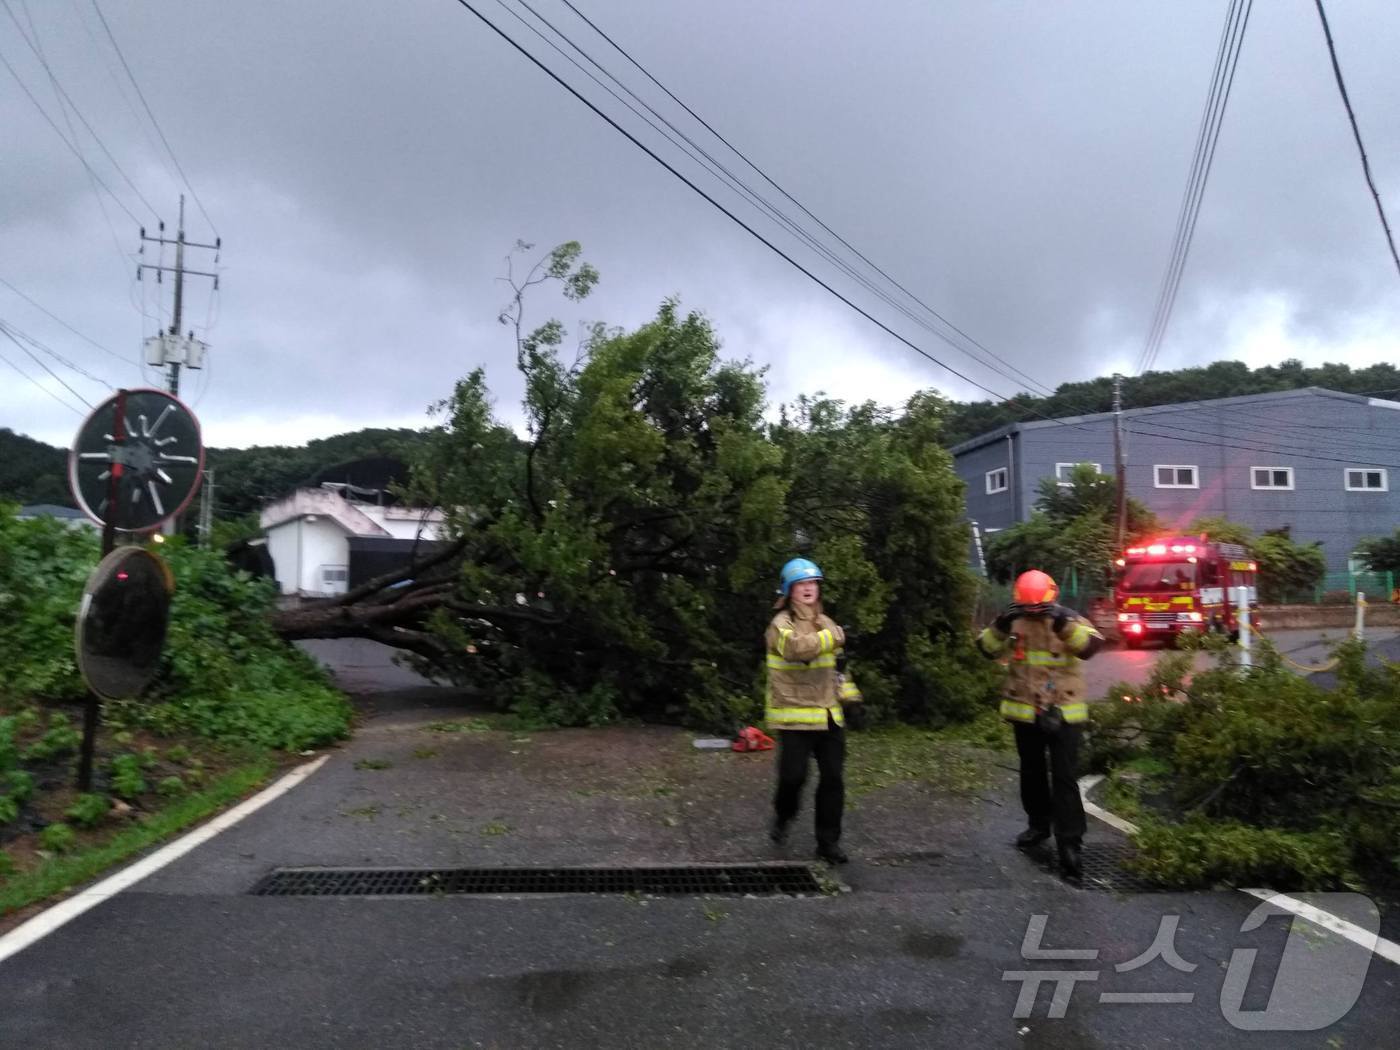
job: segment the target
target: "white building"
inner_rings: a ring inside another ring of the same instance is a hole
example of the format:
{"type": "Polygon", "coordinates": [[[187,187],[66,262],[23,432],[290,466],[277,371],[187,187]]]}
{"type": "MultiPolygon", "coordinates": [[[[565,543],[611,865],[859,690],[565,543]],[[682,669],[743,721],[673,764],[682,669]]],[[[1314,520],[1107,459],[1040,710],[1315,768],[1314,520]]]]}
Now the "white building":
{"type": "Polygon", "coordinates": [[[427,553],[421,546],[438,540],[445,516],[438,509],[380,505],[349,501],[333,488],[302,488],[262,509],[260,517],[282,595],[308,597],[325,597],[345,593],[350,586],[390,568],[385,561],[405,565],[416,551],[420,557],[427,553]]]}

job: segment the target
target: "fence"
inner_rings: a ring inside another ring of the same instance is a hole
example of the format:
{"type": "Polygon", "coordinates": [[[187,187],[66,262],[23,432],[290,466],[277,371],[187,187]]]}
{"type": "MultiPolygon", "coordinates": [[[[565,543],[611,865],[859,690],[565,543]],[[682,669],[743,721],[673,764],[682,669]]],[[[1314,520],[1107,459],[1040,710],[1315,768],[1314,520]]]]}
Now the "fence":
{"type": "Polygon", "coordinates": [[[1315,587],[1300,589],[1282,589],[1261,595],[1261,599],[1273,604],[1354,604],[1357,592],[1364,593],[1371,602],[1388,602],[1395,590],[1395,572],[1352,572],[1327,573],[1315,587]]]}

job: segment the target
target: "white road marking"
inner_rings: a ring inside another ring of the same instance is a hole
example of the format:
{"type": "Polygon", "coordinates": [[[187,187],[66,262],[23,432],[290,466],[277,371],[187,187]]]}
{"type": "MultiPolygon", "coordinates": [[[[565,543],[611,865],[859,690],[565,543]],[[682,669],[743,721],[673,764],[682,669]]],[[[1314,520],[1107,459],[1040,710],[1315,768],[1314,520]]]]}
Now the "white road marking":
{"type": "Polygon", "coordinates": [[[1326,930],[1333,932],[1400,966],[1400,945],[1380,936],[1337,916],[1292,897],[1266,888],[1239,888],[1243,892],[1299,916],[1326,930]]]}
{"type": "MultiPolygon", "coordinates": [[[[1292,897],[1267,888],[1251,888],[1237,887],[1239,891],[1275,905],[1300,917],[1324,929],[1335,933],[1393,963],[1400,965],[1400,945],[1370,932],[1344,919],[1292,897]]],[[[1086,812],[1131,836],[1138,831],[1137,825],[1105,810],[1084,798],[1084,807],[1086,812]]],[[[1080,778],[1079,785],[1082,797],[1105,779],[1100,773],[1080,778]]]]}
{"type": "Polygon", "coordinates": [[[0,962],[28,947],[85,912],[164,867],[294,788],[323,765],[330,756],[325,755],[298,767],[261,792],[142,859],[51,907],[0,937],[0,962]]]}

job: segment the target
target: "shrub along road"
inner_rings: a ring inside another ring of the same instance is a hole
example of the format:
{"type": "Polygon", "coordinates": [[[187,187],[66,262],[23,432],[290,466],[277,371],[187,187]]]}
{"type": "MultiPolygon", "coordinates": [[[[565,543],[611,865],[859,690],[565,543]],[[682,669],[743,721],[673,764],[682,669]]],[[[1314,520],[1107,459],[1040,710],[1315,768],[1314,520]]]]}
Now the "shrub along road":
{"type": "MultiPolygon", "coordinates": [[[[769,845],[763,833],[773,756],[695,751],[686,733],[657,727],[524,732],[497,717],[470,712],[459,694],[397,680],[394,689],[358,698],[366,716],[356,737],[303,785],[170,866],[0,964],[0,1032],[6,1045],[93,1047],[284,1046],[797,1046],[1152,1047],[1385,1045],[1400,1023],[1399,969],[1314,929],[1304,934],[1311,958],[1327,960],[1292,1007],[1345,1000],[1348,977],[1370,962],[1356,1007],[1322,1032],[1241,1031],[1226,1021],[1220,1005],[1236,948],[1261,950],[1242,1005],[1262,1011],[1289,935],[1279,919],[1239,932],[1257,902],[1240,893],[1114,894],[1070,887],[1007,845],[1021,826],[1008,753],[981,752],[915,732],[851,735],[847,845],[857,860],[838,873],[851,891],[810,898],[525,897],[273,898],[247,895],[272,866],[447,866],[679,864],[808,858],[806,828],[785,852],[769,845]],[[1015,1016],[1025,971],[1078,972],[1060,1018],[1045,983],[1027,1016],[1015,1016]],[[1157,959],[1116,971],[1148,951],[1169,915],[1179,917],[1173,946],[1190,973],[1157,959]],[[1097,951],[1095,958],[1054,959],[1023,951],[1033,916],[1046,916],[1041,948],[1097,951]],[[1191,994],[1188,1002],[1125,1003],[1110,996],[1145,992],[1191,994]]],[[[350,670],[361,688],[377,676],[364,659],[350,670]]],[[[1095,824],[1090,837],[1103,844],[1116,834],[1095,824]]]]}

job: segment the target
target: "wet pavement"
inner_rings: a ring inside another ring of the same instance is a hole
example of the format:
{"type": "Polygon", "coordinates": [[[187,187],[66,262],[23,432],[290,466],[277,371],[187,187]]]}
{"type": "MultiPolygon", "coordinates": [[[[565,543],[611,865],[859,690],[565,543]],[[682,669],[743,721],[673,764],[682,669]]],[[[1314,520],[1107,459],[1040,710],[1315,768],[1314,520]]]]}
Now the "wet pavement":
{"type": "MultiPolygon", "coordinates": [[[[1073,887],[1009,845],[1022,826],[1010,756],[947,755],[950,766],[970,762],[977,775],[875,778],[851,797],[844,843],[856,859],[834,872],[833,893],[799,898],[597,896],[348,898],[264,898],[247,891],[275,866],[423,867],[680,864],[811,859],[806,828],[781,850],[764,836],[774,756],[693,749],[689,733],[659,726],[521,733],[502,728],[460,691],[433,687],[391,667],[370,647],[343,646],[328,654],[357,691],[363,719],[356,737],[299,788],[0,966],[0,1045],[84,1047],[554,1047],[830,1047],[1355,1047],[1388,1045],[1400,1022],[1400,969],[1330,935],[1276,918],[1242,932],[1258,902],[1239,892],[1116,894],[1073,887]],[[1173,953],[1147,953],[1168,926],[1173,953]],[[1259,949],[1251,969],[1239,952],[1259,949]]],[[[1090,841],[1109,842],[1117,833],[1094,822],[1090,841]]],[[[851,734],[852,769],[868,738],[851,734]]]]}

